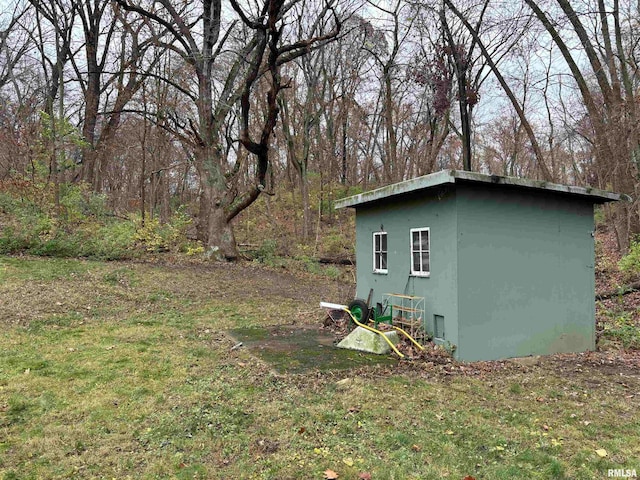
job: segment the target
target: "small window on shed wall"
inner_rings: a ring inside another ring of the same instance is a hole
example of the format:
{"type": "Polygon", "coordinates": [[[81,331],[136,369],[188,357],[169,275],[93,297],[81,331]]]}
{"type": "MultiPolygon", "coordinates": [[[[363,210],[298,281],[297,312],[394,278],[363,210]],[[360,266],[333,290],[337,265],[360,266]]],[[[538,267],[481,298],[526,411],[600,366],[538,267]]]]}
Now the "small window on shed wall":
{"type": "Polygon", "coordinates": [[[387,265],[387,232],[373,232],[373,273],[380,273],[385,274],[388,272],[387,265]]]}
{"type": "Polygon", "coordinates": [[[418,276],[430,276],[430,230],[427,226],[423,228],[415,228],[410,230],[411,240],[411,275],[418,276]]]}

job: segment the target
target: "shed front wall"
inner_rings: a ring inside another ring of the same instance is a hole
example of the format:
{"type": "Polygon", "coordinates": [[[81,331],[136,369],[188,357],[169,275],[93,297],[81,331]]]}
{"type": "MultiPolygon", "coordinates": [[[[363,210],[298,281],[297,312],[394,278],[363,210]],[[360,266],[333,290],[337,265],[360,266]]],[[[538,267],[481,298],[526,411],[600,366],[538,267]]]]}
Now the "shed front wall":
{"type": "Polygon", "coordinates": [[[457,189],[458,300],[459,304],[457,358],[468,361],[489,360],[521,356],[594,350],[595,344],[593,203],[547,194],[534,194],[459,185],[457,189]]]}
{"type": "Polygon", "coordinates": [[[425,327],[431,335],[434,331],[434,315],[444,316],[444,339],[452,344],[458,344],[458,314],[456,237],[457,239],[456,198],[454,191],[441,191],[439,195],[422,198],[416,196],[370,206],[362,205],[357,207],[356,230],[357,298],[366,299],[373,288],[372,305],[383,300],[384,294],[395,293],[425,297],[425,327]],[[410,229],[430,227],[430,277],[411,276],[410,229]],[[373,273],[373,232],[387,231],[388,251],[388,274],[373,273]]]}

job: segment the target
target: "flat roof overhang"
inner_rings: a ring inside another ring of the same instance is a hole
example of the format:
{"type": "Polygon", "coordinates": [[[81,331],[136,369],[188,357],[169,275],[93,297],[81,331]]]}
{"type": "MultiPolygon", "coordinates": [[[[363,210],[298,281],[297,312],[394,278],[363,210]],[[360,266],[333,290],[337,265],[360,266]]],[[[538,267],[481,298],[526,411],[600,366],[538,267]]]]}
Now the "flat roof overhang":
{"type": "Polygon", "coordinates": [[[380,202],[390,198],[442,186],[460,183],[467,183],[486,184],[533,191],[555,193],[578,197],[596,204],[619,200],[628,201],[632,200],[628,195],[615,193],[590,187],[582,187],[565,185],[542,181],[455,170],[445,170],[397,183],[335,201],[335,208],[355,207],[360,205],[380,202]]]}

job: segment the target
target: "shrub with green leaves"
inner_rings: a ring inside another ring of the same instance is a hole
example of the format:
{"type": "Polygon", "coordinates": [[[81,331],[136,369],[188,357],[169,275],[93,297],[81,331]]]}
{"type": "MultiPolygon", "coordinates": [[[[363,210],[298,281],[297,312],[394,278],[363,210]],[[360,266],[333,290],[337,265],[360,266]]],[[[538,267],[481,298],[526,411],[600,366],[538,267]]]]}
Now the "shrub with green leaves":
{"type": "Polygon", "coordinates": [[[25,235],[25,232],[12,226],[8,227],[5,227],[0,235],[0,254],[7,254],[16,253],[30,248],[34,239],[29,235],[25,235]]]}
{"type": "Polygon", "coordinates": [[[610,321],[606,323],[601,337],[621,346],[626,349],[640,349],[640,327],[634,321],[632,312],[623,312],[605,311],[605,315],[610,316],[610,321]]]}
{"type": "Polygon", "coordinates": [[[0,192],[0,214],[9,214],[14,212],[15,206],[15,199],[9,194],[4,192],[0,192]]]}
{"type": "Polygon", "coordinates": [[[334,280],[340,279],[342,276],[342,272],[338,267],[331,265],[323,269],[323,271],[324,275],[334,280]]]}
{"type": "Polygon", "coordinates": [[[261,263],[273,266],[275,262],[277,255],[277,248],[278,246],[276,240],[271,239],[267,239],[262,242],[260,246],[254,255],[254,260],[261,263]]]}
{"type": "Polygon", "coordinates": [[[75,223],[87,221],[87,217],[102,218],[110,218],[110,213],[107,208],[107,195],[91,191],[87,184],[62,184],[60,187],[60,194],[61,218],[67,223],[75,223]]]}
{"type": "Polygon", "coordinates": [[[634,275],[640,273],[640,241],[637,240],[632,242],[629,251],[629,253],[622,257],[619,263],[619,266],[621,270],[629,275],[634,275]]]}
{"type": "Polygon", "coordinates": [[[188,248],[193,247],[193,242],[189,242],[186,237],[187,231],[192,221],[185,208],[179,207],[167,223],[161,223],[157,217],[145,219],[144,225],[139,215],[134,218],[134,223],[136,227],[134,238],[136,242],[144,247],[146,251],[151,252],[176,251],[187,251],[188,248]]]}
{"type": "Polygon", "coordinates": [[[325,235],[322,242],[321,248],[323,253],[328,256],[341,257],[352,255],[354,255],[355,251],[354,245],[347,236],[338,231],[334,231],[325,235]]]}
{"type": "Polygon", "coordinates": [[[81,254],[78,256],[89,257],[104,260],[113,260],[131,258],[136,256],[137,254],[134,248],[135,244],[135,226],[132,221],[115,220],[102,225],[97,225],[96,230],[91,230],[90,226],[83,232],[84,240],[79,250],[81,254]]]}
{"type": "Polygon", "coordinates": [[[45,213],[36,205],[23,199],[16,199],[4,194],[2,201],[2,210],[6,214],[3,218],[3,227],[0,231],[0,254],[14,253],[38,247],[42,243],[50,238],[55,223],[50,216],[45,213]]]}
{"type": "Polygon", "coordinates": [[[63,257],[85,257],[106,260],[131,258],[135,254],[134,245],[135,225],[129,220],[116,219],[106,211],[106,196],[91,192],[84,185],[60,185],[60,210],[57,216],[52,194],[52,186],[31,184],[29,189],[15,192],[3,193],[0,197],[0,211],[3,227],[0,231],[0,254],[26,253],[40,256],[63,257]]]}

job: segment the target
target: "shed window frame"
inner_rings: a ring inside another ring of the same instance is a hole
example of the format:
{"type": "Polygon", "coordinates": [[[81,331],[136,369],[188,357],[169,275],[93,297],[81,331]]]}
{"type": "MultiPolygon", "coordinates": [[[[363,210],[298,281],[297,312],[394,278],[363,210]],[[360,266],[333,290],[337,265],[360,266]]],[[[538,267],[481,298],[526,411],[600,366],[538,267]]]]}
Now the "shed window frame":
{"type": "Polygon", "coordinates": [[[428,277],[430,276],[430,254],[431,250],[430,245],[431,236],[430,231],[430,227],[421,227],[419,228],[414,228],[410,229],[410,253],[411,276],[428,277]],[[418,244],[418,248],[414,248],[414,233],[419,233],[418,244]],[[415,255],[418,255],[420,264],[419,269],[415,269],[414,259],[415,255]],[[426,249],[422,248],[424,247],[422,238],[425,231],[427,236],[426,249]],[[427,262],[427,266],[425,270],[424,266],[424,254],[426,254],[427,262]]]}
{"type": "Polygon", "coordinates": [[[373,232],[372,253],[373,269],[373,273],[382,274],[388,274],[388,235],[386,231],[381,231],[379,232],[373,232]],[[377,244],[377,238],[381,239],[377,244]]]}

